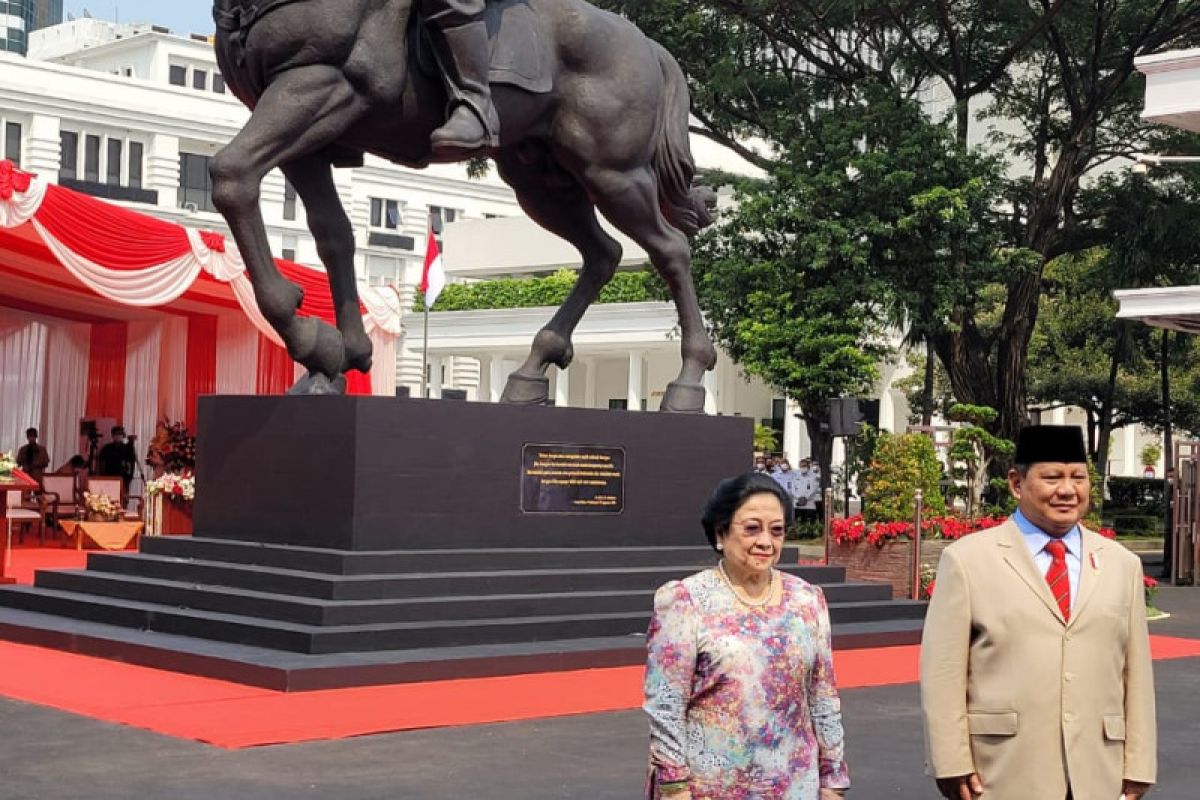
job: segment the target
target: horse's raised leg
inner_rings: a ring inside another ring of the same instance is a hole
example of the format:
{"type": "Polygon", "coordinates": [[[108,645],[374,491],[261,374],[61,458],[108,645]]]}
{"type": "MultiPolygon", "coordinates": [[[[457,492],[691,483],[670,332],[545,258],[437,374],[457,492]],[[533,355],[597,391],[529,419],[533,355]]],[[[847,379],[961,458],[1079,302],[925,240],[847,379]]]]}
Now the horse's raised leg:
{"type": "Polygon", "coordinates": [[[668,385],[660,406],[661,411],[703,413],[705,399],[704,374],[716,365],[717,353],[705,329],[691,274],[691,252],[687,237],[667,221],[660,210],[657,181],[648,167],[626,172],[592,166],[584,172],[584,181],[598,208],[612,224],[644,248],[656,269],[666,282],[676,306],[681,330],[682,367],[678,377],[668,385]]]}
{"type": "Polygon", "coordinates": [[[246,265],[261,312],[285,342],[290,356],[309,370],[309,375],[294,389],[310,393],[328,393],[343,390],[346,353],[340,332],[318,320],[295,316],[303,295],[299,288],[281,276],[274,264],[259,205],[261,180],[271,169],[317,152],[334,142],[365,111],[365,103],[338,69],[317,64],[282,72],[269,84],[241,132],[212,160],[211,171],[213,182],[213,202],[229,224],[246,265]]]}
{"type": "Polygon", "coordinates": [[[521,366],[509,376],[501,402],[520,404],[545,404],[549,398],[549,384],[546,373],[550,363],[566,369],[573,357],[572,335],[583,314],[614,274],[622,254],[620,245],[602,229],[596,217],[595,208],[584,190],[573,177],[545,163],[525,164],[512,156],[501,154],[496,160],[501,177],[512,186],[524,211],[542,227],[570,242],[582,255],[582,264],[578,279],[567,298],[547,324],[535,337],[529,356],[521,366]]]}
{"type": "Polygon", "coordinates": [[[345,367],[368,372],[371,366],[372,344],[365,331],[361,315],[354,263],[355,244],[352,226],[339,197],[333,180],[332,167],[328,160],[317,156],[310,156],[282,165],[282,170],[303,202],[307,213],[307,223],[316,243],[318,254],[328,273],[338,328],[345,346],[345,367]]]}

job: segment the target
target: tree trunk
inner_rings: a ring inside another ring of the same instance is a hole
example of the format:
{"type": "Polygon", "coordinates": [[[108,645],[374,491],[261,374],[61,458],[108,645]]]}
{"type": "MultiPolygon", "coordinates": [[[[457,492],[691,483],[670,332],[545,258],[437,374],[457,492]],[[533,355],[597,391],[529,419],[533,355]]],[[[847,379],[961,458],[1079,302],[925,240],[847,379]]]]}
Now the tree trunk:
{"type": "Polygon", "coordinates": [[[1094,463],[1097,460],[1096,439],[1096,417],[1095,412],[1090,408],[1085,409],[1087,432],[1086,430],[1087,442],[1087,452],[1094,463]]]}
{"type": "Polygon", "coordinates": [[[1117,323],[1118,327],[1111,356],[1109,377],[1106,386],[1099,417],[1099,438],[1096,455],[1096,469],[1102,482],[1106,479],[1108,467],[1108,454],[1113,424],[1114,411],[1113,404],[1120,361],[1125,348],[1125,343],[1128,333],[1128,323],[1122,321],[1117,323]]]}
{"type": "Polygon", "coordinates": [[[826,421],[805,416],[805,423],[811,446],[811,457],[820,466],[822,497],[825,489],[832,487],[832,471],[831,466],[833,442],[833,438],[829,433],[827,426],[822,430],[822,425],[826,421]]]}
{"type": "Polygon", "coordinates": [[[934,408],[934,384],[936,357],[934,345],[927,339],[926,347],[925,369],[922,400],[922,426],[931,427],[934,408]]]}
{"type": "Polygon", "coordinates": [[[1171,405],[1171,392],[1169,370],[1170,338],[1171,330],[1163,328],[1161,333],[1160,372],[1162,413],[1163,442],[1164,472],[1173,465],[1173,435],[1171,405]]]}

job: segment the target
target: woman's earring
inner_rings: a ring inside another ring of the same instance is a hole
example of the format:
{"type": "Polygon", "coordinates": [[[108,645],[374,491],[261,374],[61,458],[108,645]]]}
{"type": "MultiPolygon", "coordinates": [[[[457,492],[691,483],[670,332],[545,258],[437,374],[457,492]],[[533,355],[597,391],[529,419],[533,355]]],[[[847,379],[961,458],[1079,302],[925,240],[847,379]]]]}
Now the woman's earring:
{"type": "Polygon", "coordinates": [[[719,552],[723,550],[723,544],[718,544],[717,543],[716,548],[719,552]]]}

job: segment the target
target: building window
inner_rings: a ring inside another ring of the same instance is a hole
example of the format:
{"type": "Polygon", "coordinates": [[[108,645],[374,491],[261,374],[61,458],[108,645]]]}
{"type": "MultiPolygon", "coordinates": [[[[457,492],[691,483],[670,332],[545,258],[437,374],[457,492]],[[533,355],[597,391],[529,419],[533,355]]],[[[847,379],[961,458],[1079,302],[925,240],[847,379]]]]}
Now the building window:
{"type": "Polygon", "coordinates": [[[199,90],[206,90],[208,86],[208,72],[204,70],[194,69],[192,76],[192,88],[199,90]]]}
{"type": "Polygon", "coordinates": [[[108,139],[107,146],[106,182],[112,185],[121,185],[122,160],[123,142],[118,139],[108,139]]]}
{"type": "Polygon", "coordinates": [[[209,168],[211,157],[187,153],[180,153],[180,184],[178,194],[178,202],[181,207],[191,206],[200,211],[215,211],[212,201],[212,186],[209,168]]]}
{"type": "Polygon", "coordinates": [[[215,93],[222,94],[226,94],[226,86],[225,81],[222,75],[216,72],[213,76],[213,83],[212,88],[215,93]]]}
{"type": "Polygon", "coordinates": [[[455,222],[459,215],[459,210],[437,206],[429,206],[429,215],[431,224],[436,230],[447,224],[455,222]]]}
{"type": "Polygon", "coordinates": [[[77,179],[77,174],[78,149],[79,139],[77,132],[62,130],[60,134],[60,151],[61,149],[60,179],[77,179]]]}
{"type": "Polygon", "coordinates": [[[144,147],[142,143],[138,142],[129,142],[129,151],[128,180],[127,185],[131,188],[141,188],[143,177],[143,165],[144,147]]]}
{"type": "Polygon", "coordinates": [[[84,181],[99,182],[100,172],[99,162],[100,156],[101,140],[99,136],[93,135],[87,135],[85,138],[85,148],[84,181]]]}
{"type": "Polygon", "coordinates": [[[289,221],[294,221],[297,217],[297,195],[295,189],[290,182],[285,179],[283,210],[283,219],[289,221]]]}
{"type": "Polygon", "coordinates": [[[19,167],[21,163],[22,139],[22,128],[21,124],[12,122],[5,123],[4,138],[4,157],[19,167]]]}
{"type": "Polygon", "coordinates": [[[169,84],[182,87],[186,86],[186,67],[178,65],[171,65],[169,68],[169,84]]]}
{"type": "Polygon", "coordinates": [[[123,67],[122,74],[126,77],[133,77],[135,73],[134,68],[130,66],[123,67]]]}
{"type": "Polygon", "coordinates": [[[399,203],[395,200],[388,200],[377,198],[371,198],[370,227],[380,229],[397,230],[400,224],[399,203]]]}

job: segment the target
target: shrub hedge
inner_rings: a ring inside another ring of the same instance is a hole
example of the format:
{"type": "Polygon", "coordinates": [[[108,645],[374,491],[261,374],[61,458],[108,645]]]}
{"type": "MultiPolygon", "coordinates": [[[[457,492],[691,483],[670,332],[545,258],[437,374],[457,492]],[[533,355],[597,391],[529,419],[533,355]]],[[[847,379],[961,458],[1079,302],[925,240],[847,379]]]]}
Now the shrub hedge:
{"type": "MultiPolygon", "coordinates": [[[[578,276],[574,270],[562,269],[549,276],[533,278],[499,279],[467,284],[448,284],[440,294],[432,311],[453,311],[558,306],[566,299],[578,276]]],[[[668,297],[666,286],[652,269],[617,273],[601,292],[598,303],[623,303],[664,300],[668,297]]],[[[424,295],[418,291],[414,300],[414,311],[424,310],[424,295]]]]}

